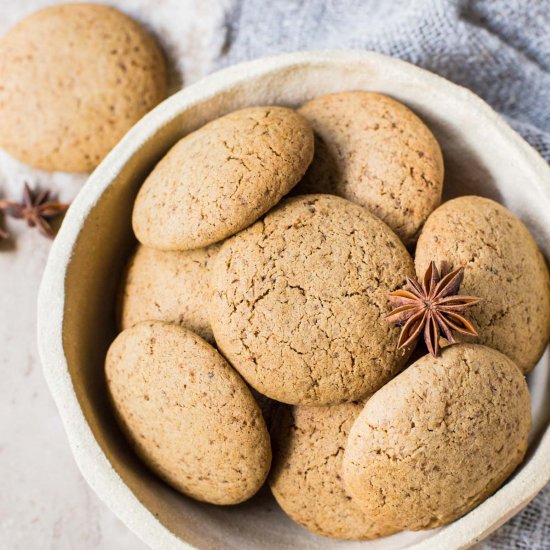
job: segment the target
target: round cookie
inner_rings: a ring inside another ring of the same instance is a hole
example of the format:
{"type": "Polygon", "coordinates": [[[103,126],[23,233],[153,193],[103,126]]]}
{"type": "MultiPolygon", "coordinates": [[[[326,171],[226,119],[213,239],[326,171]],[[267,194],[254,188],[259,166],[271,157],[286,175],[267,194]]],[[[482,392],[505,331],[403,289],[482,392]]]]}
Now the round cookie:
{"type": "Polygon", "coordinates": [[[145,181],[137,196],[133,213],[133,227],[139,242],[155,248],[169,250],[198,248],[220,241],[251,224],[278,202],[301,179],[313,157],[313,132],[303,117],[288,108],[271,106],[242,109],[217,119],[181,139],[157,165],[145,181]]]}
{"type": "Polygon", "coordinates": [[[477,296],[483,300],[478,307],[470,309],[467,315],[478,331],[480,337],[474,338],[457,335],[457,340],[477,342],[494,348],[506,354],[527,374],[539,360],[550,338],[550,277],[543,257],[536,243],[523,223],[503,206],[489,199],[476,196],[465,196],[448,201],[434,211],[427,221],[418,241],[415,260],[417,273],[422,275],[432,259],[438,264],[444,260],[454,267],[465,266],[464,277],[460,294],[477,296]]]}
{"type": "Polygon", "coordinates": [[[351,426],[365,403],[345,403],[337,405],[316,407],[306,406],[282,407],[278,410],[272,431],[273,445],[273,465],[269,478],[272,492],[279,504],[290,517],[306,529],[325,536],[343,539],[371,539],[392,534],[395,530],[378,525],[368,518],[349,496],[341,477],[343,453],[351,426]]]}
{"type": "Polygon", "coordinates": [[[397,350],[399,328],[386,322],[384,316],[389,312],[388,293],[400,287],[413,270],[412,260],[398,237],[378,218],[362,207],[335,196],[325,195],[310,195],[286,199],[259,222],[224,243],[212,268],[212,293],[210,321],[218,347],[248,382],[260,392],[278,401],[293,404],[329,404],[360,399],[376,390],[400,371],[410,350],[397,350]]]}
{"type": "Polygon", "coordinates": [[[221,505],[239,503],[251,497],[262,485],[269,471],[271,459],[270,439],[260,410],[243,380],[209,344],[190,331],[178,326],[160,322],[144,322],[124,331],[115,340],[108,351],[105,368],[109,393],[120,425],[136,452],[149,467],[174,488],[195,499],[221,505]]]}
{"type": "Polygon", "coordinates": [[[67,4],[47,7],[22,20],[0,39],[0,146],[16,158],[40,169],[82,172],[92,170],[135,122],[166,97],[167,79],[164,57],[154,39],[137,23],[117,10],[96,4],[67,4]]]}
{"type": "Polygon", "coordinates": [[[139,245],[127,265],[121,285],[119,296],[119,319],[121,328],[125,329],[145,320],[159,320],[179,324],[195,332],[210,342],[214,341],[208,318],[208,310],[210,298],[210,268],[221,245],[216,244],[205,248],[188,251],[162,251],[139,245]]]}
{"type": "Polygon", "coordinates": [[[475,344],[457,344],[444,349],[439,357],[424,356],[372,396],[352,427],[344,455],[343,470],[345,486],[368,516],[381,523],[405,530],[428,529],[447,524],[467,513],[498,489],[522,460],[527,448],[527,439],[531,421],[530,397],[524,376],[511,360],[496,350],[475,344]]]}
{"type": "Polygon", "coordinates": [[[313,127],[316,136],[314,159],[305,177],[296,188],[296,193],[329,193],[338,195],[366,207],[389,225],[408,246],[415,241],[426,218],[441,202],[444,168],[440,147],[430,130],[412,111],[402,104],[382,94],[363,91],[352,91],[321,96],[305,104],[299,111],[313,127]]]}

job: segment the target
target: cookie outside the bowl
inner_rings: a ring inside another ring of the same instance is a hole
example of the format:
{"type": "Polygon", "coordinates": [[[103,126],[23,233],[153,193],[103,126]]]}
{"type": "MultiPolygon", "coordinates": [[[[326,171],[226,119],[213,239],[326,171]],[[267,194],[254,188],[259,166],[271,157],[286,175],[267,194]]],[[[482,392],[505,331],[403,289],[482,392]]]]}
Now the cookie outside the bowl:
{"type": "Polygon", "coordinates": [[[303,117],[291,109],[273,106],[248,108],[233,112],[209,123],[178,141],[147,177],[136,198],[133,213],[133,229],[139,241],[150,247],[167,250],[183,250],[203,247],[222,240],[253,223],[263,214],[280,201],[302,177],[313,157],[313,132],[303,117]]]}
{"type": "Polygon", "coordinates": [[[175,323],[188,328],[212,343],[213,337],[208,318],[210,295],[210,269],[220,246],[216,244],[206,248],[187,251],[162,251],[139,245],[127,264],[119,292],[119,320],[122,330],[141,322],[151,320],[157,320],[175,323]]]}
{"type": "Polygon", "coordinates": [[[212,293],[210,321],[218,347],[251,386],[275,400],[291,404],[329,404],[360,399],[373,392],[398,373],[404,365],[410,350],[396,350],[400,329],[385,322],[384,315],[389,312],[388,293],[400,287],[413,270],[413,262],[402,243],[389,227],[363,207],[335,196],[325,195],[310,195],[288,198],[254,225],[225,242],[216,258],[212,271],[212,293]]]}
{"type": "Polygon", "coordinates": [[[378,216],[393,229],[406,245],[411,245],[416,239],[423,224],[428,216],[441,202],[444,168],[442,155],[438,142],[423,121],[406,106],[383,94],[364,91],[351,91],[325,95],[314,99],[302,106],[299,111],[312,126],[315,132],[315,152],[314,159],[304,178],[296,188],[296,193],[332,193],[362,205],[378,216]]]}
{"type": "Polygon", "coordinates": [[[364,403],[351,402],[337,405],[278,407],[271,432],[273,440],[273,466],[269,478],[272,493],[283,510],[295,521],[310,531],[332,538],[368,540],[393,534],[395,530],[377,524],[365,515],[346,490],[342,478],[342,462],[349,431],[355,419],[364,407],[364,403]]]}
{"type": "Polygon", "coordinates": [[[253,496],[263,484],[270,468],[271,458],[270,438],[260,409],[242,379],[208,343],[192,332],[179,326],[160,322],[144,322],[124,331],[115,340],[108,351],[105,367],[108,389],[120,426],[138,455],[157,474],[174,488],[195,499],[216,504],[226,505],[239,503],[253,496]]]}
{"type": "Polygon", "coordinates": [[[18,159],[42,170],[81,172],[91,171],[137,121],[167,96],[167,73],[164,56],[153,37],[136,22],[117,10],[97,4],[74,3],[47,7],[22,20],[0,39],[0,147],[18,159]]]}
{"type": "Polygon", "coordinates": [[[524,224],[511,212],[503,206],[489,199],[477,196],[464,196],[446,202],[430,215],[418,240],[415,259],[415,266],[418,274],[422,274],[433,259],[438,265],[442,260],[452,267],[464,266],[464,278],[459,293],[481,298],[481,304],[468,312],[468,317],[478,332],[478,338],[457,335],[457,340],[475,342],[492,347],[507,355],[527,374],[540,358],[550,339],[550,276],[544,259],[535,241],[524,224]]]}
{"type": "Polygon", "coordinates": [[[508,357],[488,347],[472,344],[458,344],[445,348],[439,357],[424,356],[372,396],[352,427],[344,455],[343,476],[347,489],[366,514],[374,520],[404,530],[431,529],[454,521],[474,508],[498,489],[522,461],[526,451],[531,420],[530,396],[524,376],[519,369],[508,357]]]}

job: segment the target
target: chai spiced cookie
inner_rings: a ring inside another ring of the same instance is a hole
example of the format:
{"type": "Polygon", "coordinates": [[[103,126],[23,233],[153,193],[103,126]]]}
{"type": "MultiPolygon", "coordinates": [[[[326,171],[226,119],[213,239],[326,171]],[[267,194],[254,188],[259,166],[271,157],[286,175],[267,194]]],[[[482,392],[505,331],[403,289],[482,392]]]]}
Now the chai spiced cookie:
{"type": "Polygon", "coordinates": [[[121,328],[125,329],[139,322],[150,320],[159,320],[179,324],[195,332],[210,342],[214,341],[208,318],[208,312],[210,297],[210,268],[221,245],[216,244],[205,248],[187,251],[162,251],[139,245],[127,265],[121,285],[119,296],[119,320],[121,328]]]}
{"type": "Polygon", "coordinates": [[[167,74],[164,57],[153,37],[136,22],[117,10],[97,4],[62,4],[45,8],[22,20],[0,39],[0,147],[18,159],[42,170],[81,172],[91,171],[135,122],[166,97],[167,89],[167,74]]]}
{"type": "Polygon", "coordinates": [[[531,421],[530,397],[524,375],[510,359],[496,350],[475,344],[457,344],[444,349],[439,357],[425,356],[397,376],[371,397],[353,425],[344,454],[343,476],[347,489],[366,514],[375,521],[405,530],[429,529],[450,523],[470,511],[499,488],[521,462],[525,454],[531,421]]]}
{"type": "Polygon", "coordinates": [[[400,329],[385,321],[384,316],[389,312],[388,293],[400,287],[413,270],[412,260],[400,240],[385,224],[363,207],[338,197],[327,195],[309,195],[286,199],[257,223],[224,243],[212,267],[212,293],[210,321],[218,347],[251,386],[275,400],[292,404],[329,404],[360,399],[373,392],[398,373],[406,361],[409,351],[396,349],[400,329]]]}
{"type": "Polygon", "coordinates": [[[250,498],[262,485],[269,471],[271,459],[270,439],[260,410],[243,380],[207,342],[192,332],[179,326],[160,322],[144,322],[124,331],[113,342],[108,352],[105,366],[108,389],[120,425],[136,452],[150,468],[174,488],[195,499],[216,504],[235,504],[250,498]]]}
{"type": "Polygon", "coordinates": [[[304,178],[296,188],[296,193],[326,193],[335,194],[366,207],[390,226],[408,246],[415,241],[424,222],[432,210],[438,206],[441,200],[444,170],[442,154],[438,143],[429,129],[409,108],[385,95],[364,91],[350,91],[321,96],[306,103],[299,111],[313,127],[316,136],[314,160],[304,178]]]}
{"type": "Polygon", "coordinates": [[[242,109],[217,119],[181,139],[157,165],[145,181],[137,196],[133,213],[133,228],[139,241],[151,247],[168,250],[182,250],[203,247],[221,240],[248,226],[281,200],[302,177],[313,157],[313,132],[303,117],[291,109],[273,106],[242,109]]]}
{"type": "Polygon", "coordinates": [[[315,407],[307,406],[280,407],[276,414],[272,431],[273,445],[273,465],[269,478],[272,493],[283,510],[295,521],[310,531],[333,538],[366,540],[389,535],[396,530],[378,525],[365,515],[346,490],[342,478],[342,460],[350,428],[358,414],[362,411],[364,404],[354,402],[336,405],[315,407]]]}
{"type": "Polygon", "coordinates": [[[479,338],[457,335],[457,340],[477,342],[494,348],[506,354],[527,374],[539,360],[550,339],[550,278],[545,261],[536,243],[526,227],[518,218],[503,206],[489,199],[476,196],[464,196],[446,202],[430,215],[418,240],[415,262],[417,272],[421,277],[432,259],[438,265],[443,260],[453,267],[464,266],[464,278],[461,288],[461,294],[480,297],[482,301],[478,306],[468,311],[468,318],[478,330],[479,338]]]}

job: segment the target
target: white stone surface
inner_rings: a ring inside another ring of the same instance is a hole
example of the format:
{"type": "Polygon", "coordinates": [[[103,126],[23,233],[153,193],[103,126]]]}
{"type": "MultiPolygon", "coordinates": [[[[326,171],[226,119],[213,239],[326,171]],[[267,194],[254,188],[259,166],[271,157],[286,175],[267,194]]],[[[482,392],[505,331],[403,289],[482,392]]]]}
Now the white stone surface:
{"type": "MultiPolygon", "coordinates": [[[[7,227],[17,233],[16,248],[0,247],[0,526],[0,547],[4,550],[32,550],[36,549],[67,550],[140,550],[146,546],[118,520],[97,497],[83,479],[72,456],[60,419],[43,377],[36,347],[36,297],[40,278],[51,243],[35,231],[23,231],[23,222],[14,222],[7,227]]],[[[0,162],[0,171],[2,175],[5,162],[0,162]]],[[[74,185],[70,191],[75,191],[79,185],[74,185]]]]}

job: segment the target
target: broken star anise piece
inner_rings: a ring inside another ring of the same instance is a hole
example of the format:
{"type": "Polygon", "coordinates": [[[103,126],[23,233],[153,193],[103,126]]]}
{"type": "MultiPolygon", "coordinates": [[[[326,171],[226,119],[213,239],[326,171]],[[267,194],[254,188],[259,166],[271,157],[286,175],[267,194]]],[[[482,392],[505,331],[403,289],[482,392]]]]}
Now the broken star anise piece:
{"type": "Polygon", "coordinates": [[[15,218],[25,220],[29,226],[38,228],[41,234],[52,239],[54,238],[54,233],[48,221],[63,213],[70,205],[50,200],[50,192],[46,190],[34,195],[32,193],[27,183],[25,183],[24,188],[22,202],[20,203],[4,200],[0,200],[0,210],[15,218]]]}
{"type": "Polygon", "coordinates": [[[428,350],[433,356],[437,356],[439,351],[439,343],[441,332],[450,343],[456,342],[451,331],[469,335],[477,336],[477,332],[471,323],[464,317],[459,314],[481,301],[476,297],[459,295],[458,292],[464,276],[464,268],[460,267],[448,273],[446,264],[442,263],[441,270],[437,270],[436,263],[432,261],[425,274],[421,283],[407,276],[406,288],[389,293],[389,300],[395,308],[390,314],[386,316],[386,320],[403,326],[398,342],[398,350],[414,342],[423,331],[425,340],[428,350]]]}

